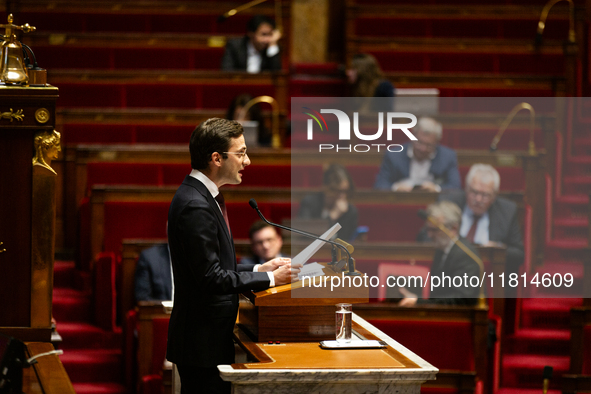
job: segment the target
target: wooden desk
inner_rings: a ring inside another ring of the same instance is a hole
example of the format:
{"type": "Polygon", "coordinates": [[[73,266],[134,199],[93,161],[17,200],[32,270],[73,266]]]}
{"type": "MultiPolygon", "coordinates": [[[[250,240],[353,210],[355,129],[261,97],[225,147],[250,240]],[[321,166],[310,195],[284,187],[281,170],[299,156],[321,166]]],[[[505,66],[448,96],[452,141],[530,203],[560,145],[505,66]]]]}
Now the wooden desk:
{"type": "MultiPolygon", "coordinates": [[[[355,353],[351,351],[352,355],[339,353],[343,365],[352,365],[337,369],[329,367],[320,367],[318,358],[308,357],[308,351],[298,357],[298,350],[302,345],[316,348],[317,344],[300,342],[285,344],[283,355],[273,355],[273,360],[265,350],[265,343],[255,343],[237,326],[234,332],[235,340],[247,353],[254,362],[218,366],[222,379],[232,382],[234,394],[279,391],[286,393],[300,393],[309,391],[321,384],[324,392],[342,392],[346,386],[347,392],[392,393],[404,391],[406,393],[420,393],[420,385],[427,381],[435,379],[439,370],[375,328],[361,317],[353,313],[353,333],[362,339],[383,340],[389,345],[383,350],[375,350],[383,356],[380,365],[367,366],[355,359],[355,353]],[[288,368],[275,367],[271,364],[282,364],[285,363],[295,364],[297,366],[288,368]]],[[[323,350],[318,352],[341,352],[341,350],[323,350]]]]}
{"type": "MultiPolygon", "coordinates": [[[[75,394],[72,384],[58,356],[56,355],[51,355],[38,358],[37,363],[30,367],[23,369],[23,392],[27,394],[75,394]]],[[[54,350],[54,346],[49,343],[32,342],[26,344],[27,357],[31,357],[43,353],[54,350]]]]}

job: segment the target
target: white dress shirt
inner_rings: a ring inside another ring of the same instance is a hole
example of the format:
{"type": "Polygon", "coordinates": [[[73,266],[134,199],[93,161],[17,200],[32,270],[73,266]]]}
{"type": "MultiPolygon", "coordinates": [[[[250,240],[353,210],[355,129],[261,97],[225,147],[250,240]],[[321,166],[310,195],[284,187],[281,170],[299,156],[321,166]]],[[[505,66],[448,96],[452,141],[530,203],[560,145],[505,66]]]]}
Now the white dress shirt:
{"type": "MultiPolygon", "coordinates": [[[[488,212],[485,212],[480,218],[477,224],[476,230],[474,236],[474,244],[485,245],[489,240],[489,225],[490,221],[489,217],[488,212]]],[[[466,205],[463,211],[462,216],[462,221],[460,230],[460,234],[463,238],[467,235],[473,223],[474,219],[474,214],[472,210],[466,205]]]]}
{"type": "MultiPolygon", "coordinates": [[[[434,176],[429,172],[431,165],[431,163],[437,152],[432,153],[428,160],[419,161],[414,158],[413,149],[412,145],[407,148],[407,156],[411,159],[409,169],[409,177],[401,180],[392,185],[392,190],[395,191],[401,186],[406,185],[413,186],[420,185],[427,181],[434,182],[434,176]]],[[[440,185],[436,185],[439,191],[441,191],[440,185]]]]}
{"type": "MultiPolygon", "coordinates": [[[[251,41],[249,40],[247,44],[247,67],[246,71],[249,73],[259,73],[261,70],[262,58],[261,54],[257,51],[251,41]]],[[[266,49],[266,53],[268,57],[275,56],[279,51],[279,46],[275,44],[270,46],[266,49]]]]}

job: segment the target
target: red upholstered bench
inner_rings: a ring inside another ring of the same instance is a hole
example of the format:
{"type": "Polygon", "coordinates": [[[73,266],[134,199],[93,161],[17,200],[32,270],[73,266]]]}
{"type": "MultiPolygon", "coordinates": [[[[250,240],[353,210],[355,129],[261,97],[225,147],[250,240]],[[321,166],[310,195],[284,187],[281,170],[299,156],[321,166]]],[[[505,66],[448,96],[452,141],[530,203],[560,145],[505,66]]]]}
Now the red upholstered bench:
{"type": "Polygon", "coordinates": [[[44,68],[53,69],[104,69],[131,70],[146,69],[159,70],[166,69],[189,70],[219,70],[224,48],[205,48],[193,49],[172,48],[168,49],[164,48],[89,48],[69,46],[52,46],[35,45],[35,53],[38,59],[42,59],[44,68]]]}
{"type": "Polygon", "coordinates": [[[102,123],[67,123],[62,126],[62,139],[64,143],[69,145],[76,144],[119,144],[124,143],[128,144],[139,143],[178,144],[188,144],[194,126],[162,125],[146,125],[124,124],[102,123]]]}
{"type": "MultiPolygon", "coordinates": [[[[376,36],[385,37],[391,36],[402,37],[448,37],[491,38],[517,38],[532,39],[531,32],[536,32],[537,22],[537,17],[529,20],[515,19],[486,19],[480,18],[471,20],[467,18],[443,18],[439,19],[435,17],[429,18],[405,18],[404,16],[374,17],[358,17],[354,22],[355,34],[360,37],[376,36]]],[[[564,39],[564,35],[568,30],[568,20],[553,20],[544,32],[544,38],[553,39],[564,39]]]]}
{"type": "MultiPolygon", "coordinates": [[[[231,23],[217,23],[218,16],[222,13],[206,13],[201,10],[197,11],[188,10],[180,11],[172,17],[162,17],[160,8],[154,8],[154,12],[149,10],[140,13],[99,11],[90,13],[80,12],[71,12],[65,13],[60,7],[53,10],[47,8],[40,12],[23,11],[21,17],[40,31],[47,32],[56,31],[57,27],[59,32],[106,32],[169,33],[190,33],[195,34],[202,33],[223,35],[228,34],[239,35],[244,34],[244,27],[252,15],[246,14],[233,15],[231,23]]],[[[175,12],[174,8],[169,10],[175,12]]]]}
{"type": "Polygon", "coordinates": [[[382,242],[386,241],[395,242],[413,242],[423,225],[424,221],[417,216],[418,210],[426,208],[422,205],[407,205],[367,204],[356,204],[359,214],[359,225],[369,226],[368,241],[375,242],[382,242]]]}
{"type": "Polygon", "coordinates": [[[271,85],[263,85],[255,83],[247,84],[243,82],[233,83],[228,80],[209,84],[188,84],[154,83],[150,84],[129,82],[124,84],[112,82],[85,83],[64,81],[60,81],[60,106],[64,107],[123,108],[166,108],[187,109],[204,108],[211,109],[226,108],[233,98],[238,95],[247,92],[253,96],[267,95],[275,96],[275,87],[271,85]]]}
{"type": "Polygon", "coordinates": [[[470,322],[440,321],[409,321],[369,320],[369,322],[392,338],[408,348],[425,360],[441,369],[474,371],[474,344],[472,338],[472,326],[470,322]]]}

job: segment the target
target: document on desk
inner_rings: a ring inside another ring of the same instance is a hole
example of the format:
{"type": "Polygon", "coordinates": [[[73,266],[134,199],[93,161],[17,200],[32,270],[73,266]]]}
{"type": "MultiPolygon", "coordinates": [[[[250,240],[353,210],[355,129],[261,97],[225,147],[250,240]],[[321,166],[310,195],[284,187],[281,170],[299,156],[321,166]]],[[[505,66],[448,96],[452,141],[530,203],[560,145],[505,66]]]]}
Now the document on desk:
{"type": "MultiPolygon", "coordinates": [[[[291,260],[293,265],[299,264],[303,265],[326,243],[320,240],[319,240],[315,240],[291,260]]],[[[334,236],[342,227],[339,223],[335,223],[332,227],[320,236],[321,239],[328,240],[334,236]]]]}

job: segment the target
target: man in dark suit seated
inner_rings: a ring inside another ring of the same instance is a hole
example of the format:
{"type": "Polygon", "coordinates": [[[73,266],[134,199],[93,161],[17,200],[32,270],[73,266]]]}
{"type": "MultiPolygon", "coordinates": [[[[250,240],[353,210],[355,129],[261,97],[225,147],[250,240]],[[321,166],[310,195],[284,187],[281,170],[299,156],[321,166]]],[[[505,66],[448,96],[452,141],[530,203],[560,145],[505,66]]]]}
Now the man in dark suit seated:
{"type": "Polygon", "coordinates": [[[260,15],[256,15],[247,22],[247,33],[243,38],[232,39],[227,42],[221,64],[221,70],[226,71],[246,71],[250,73],[258,73],[262,71],[275,71],[281,69],[281,56],[278,41],[281,37],[281,33],[276,29],[274,20],[266,16],[260,15]]]}
{"type": "Polygon", "coordinates": [[[472,257],[455,242],[461,243],[467,247],[475,257],[479,254],[473,245],[459,235],[459,231],[463,213],[457,205],[449,201],[440,201],[428,206],[427,213],[437,224],[427,221],[426,230],[437,248],[430,271],[431,284],[439,286],[433,288],[428,299],[420,299],[414,294],[402,287],[398,288],[404,298],[399,302],[399,306],[411,307],[417,304],[466,305],[476,305],[480,292],[480,287],[470,285],[470,278],[474,276],[480,279],[480,266],[472,257]],[[458,282],[454,281],[454,277],[463,277],[468,277],[468,282],[464,281],[458,282]],[[446,282],[442,277],[450,277],[450,283],[446,282]],[[442,231],[439,227],[445,227],[447,231],[442,231]]]}
{"type": "Polygon", "coordinates": [[[172,275],[168,244],[159,244],[144,250],[140,254],[135,271],[135,297],[136,301],[168,300],[172,300],[172,275]]]}
{"type": "MultiPolygon", "coordinates": [[[[233,331],[238,311],[238,293],[254,290],[261,291],[271,287],[290,283],[292,277],[291,262],[290,258],[278,258],[261,265],[237,264],[225,202],[219,188],[225,184],[241,184],[242,172],[250,163],[243,134],[243,127],[236,121],[212,118],[199,125],[192,133],[189,145],[192,171],[184,180],[173,198],[169,211],[168,238],[174,277],[174,304],[168,329],[167,359],[176,364],[181,380],[181,393],[230,393],[231,385],[220,378],[217,365],[234,363],[233,331]]],[[[300,269],[294,269],[293,276],[297,275],[300,269]]]]}
{"type": "Polygon", "coordinates": [[[262,264],[275,258],[284,257],[281,253],[281,249],[283,244],[283,240],[274,227],[261,220],[254,223],[249,230],[249,236],[253,255],[249,257],[242,257],[239,264],[262,264]]]}
{"type": "Polygon", "coordinates": [[[506,274],[517,273],[524,260],[524,247],[519,222],[517,205],[508,199],[498,196],[500,185],[500,176],[496,169],[487,164],[474,164],[469,171],[466,178],[464,191],[452,191],[440,194],[440,199],[452,201],[462,208],[462,225],[459,233],[473,243],[485,246],[507,246],[506,274]]]}
{"type": "Polygon", "coordinates": [[[457,155],[452,149],[439,145],[442,134],[442,127],[440,123],[431,118],[423,117],[418,120],[417,125],[412,131],[417,140],[403,145],[404,150],[400,152],[386,152],[374,185],[376,189],[408,192],[414,190],[420,190],[436,192],[446,189],[461,189],[461,184],[457,161],[457,155]]]}

